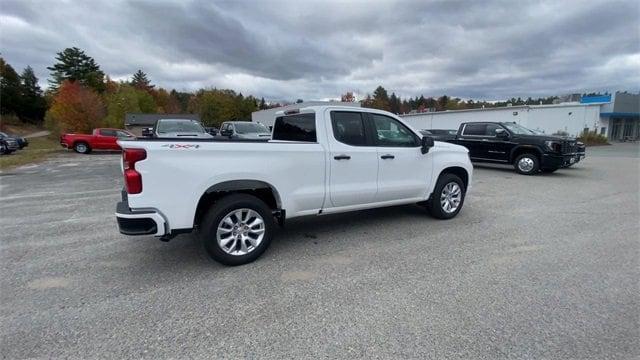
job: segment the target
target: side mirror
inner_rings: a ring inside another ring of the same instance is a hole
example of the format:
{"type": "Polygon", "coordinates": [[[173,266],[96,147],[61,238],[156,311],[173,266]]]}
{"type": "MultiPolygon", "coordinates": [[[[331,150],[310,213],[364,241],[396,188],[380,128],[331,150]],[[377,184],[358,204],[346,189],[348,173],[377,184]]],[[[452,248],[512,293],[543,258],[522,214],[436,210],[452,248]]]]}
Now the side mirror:
{"type": "Polygon", "coordinates": [[[499,138],[508,138],[509,136],[509,134],[505,129],[499,128],[495,130],[496,136],[499,138]]]}
{"type": "Polygon", "coordinates": [[[421,140],[421,150],[422,154],[424,154],[428,153],[430,148],[434,146],[434,140],[432,137],[428,136],[423,136],[421,140]]]}
{"type": "Polygon", "coordinates": [[[225,129],[220,131],[220,135],[225,136],[232,136],[233,133],[232,130],[225,129]]]}
{"type": "Polygon", "coordinates": [[[142,136],[145,137],[151,137],[152,135],[152,128],[143,128],[142,131],[142,136]]]}

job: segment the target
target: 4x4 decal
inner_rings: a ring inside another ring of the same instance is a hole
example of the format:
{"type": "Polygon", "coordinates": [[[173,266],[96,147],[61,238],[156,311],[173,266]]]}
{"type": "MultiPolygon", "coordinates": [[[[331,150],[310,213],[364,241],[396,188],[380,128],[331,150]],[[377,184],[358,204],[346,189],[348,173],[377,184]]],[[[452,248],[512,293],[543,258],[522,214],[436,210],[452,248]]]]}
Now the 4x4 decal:
{"type": "Polygon", "coordinates": [[[200,145],[194,144],[165,144],[161,146],[163,147],[167,147],[171,149],[197,149],[201,146],[200,145]]]}

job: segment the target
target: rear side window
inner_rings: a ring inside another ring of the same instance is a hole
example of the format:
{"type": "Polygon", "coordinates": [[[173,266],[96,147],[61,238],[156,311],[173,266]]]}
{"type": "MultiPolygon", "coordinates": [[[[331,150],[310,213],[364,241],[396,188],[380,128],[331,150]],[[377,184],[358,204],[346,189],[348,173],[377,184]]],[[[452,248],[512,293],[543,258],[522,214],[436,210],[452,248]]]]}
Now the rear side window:
{"type": "Polygon", "coordinates": [[[335,111],[331,113],[331,117],[334,137],[340,142],[348,145],[359,146],[366,146],[367,144],[365,133],[363,114],[359,112],[341,112],[335,111]]]}
{"type": "Polygon", "coordinates": [[[100,131],[100,135],[105,136],[115,137],[116,136],[116,132],[115,130],[105,129],[101,129],[100,131]]]}
{"type": "Polygon", "coordinates": [[[309,142],[317,142],[315,122],[315,113],[307,113],[303,114],[299,114],[277,117],[273,129],[273,134],[272,139],[275,140],[296,141],[309,142]]]}
{"type": "Polygon", "coordinates": [[[478,136],[485,136],[486,132],[486,129],[487,125],[485,124],[466,124],[463,131],[463,135],[478,136]]]}

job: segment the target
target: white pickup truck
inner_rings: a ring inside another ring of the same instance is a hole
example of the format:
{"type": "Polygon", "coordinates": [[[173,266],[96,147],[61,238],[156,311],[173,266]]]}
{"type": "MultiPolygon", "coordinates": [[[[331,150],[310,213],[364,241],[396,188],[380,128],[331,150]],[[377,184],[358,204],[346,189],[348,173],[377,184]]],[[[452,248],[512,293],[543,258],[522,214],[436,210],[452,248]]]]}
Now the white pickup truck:
{"type": "Polygon", "coordinates": [[[372,109],[332,106],[311,106],[277,114],[270,141],[215,141],[208,139],[143,139],[118,141],[123,150],[123,169],[125,188],[122,201],[118,203],[116,214],[120,232],[127,235],[154,235],[166,240],[178,234],[196,230],[212,259],[227,265],[245,264],[258,258],[270,244],[276,224],[283,226],[286,219],[310,215],[319,215],[413,203],[423,204],[432,216],[441,219],[453,218],[461,209],[472,178],[472,168],[466,148],[424,137],[391,113],[372,109]]]}

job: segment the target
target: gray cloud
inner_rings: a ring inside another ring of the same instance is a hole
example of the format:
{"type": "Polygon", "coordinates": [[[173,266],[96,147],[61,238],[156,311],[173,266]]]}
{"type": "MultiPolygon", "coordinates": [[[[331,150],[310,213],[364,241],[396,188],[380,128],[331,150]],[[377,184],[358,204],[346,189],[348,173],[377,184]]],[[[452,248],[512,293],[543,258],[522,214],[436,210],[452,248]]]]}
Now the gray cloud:
{"type": "Polygon", "coordinates": [[[125,79],[140,67],[160,86],[189,91],[201,87],[227,87],[271,99],[312,99],[335,98],[345,91],[355,91],[363,95],[380,84],[402,96],[435,96],[443,94],[484,99],[497,99],[514,96],[542,96],[578,91],[623,89],[638,91],[640,80],[640,5],[634,1],[543,2],[481,1],[405,1],[302,2],[292,0],[233,2],[187,1],[5,1],[0,2],[0,53],[18,71],[31,64],[44,84],[56,52],[71,46],[78,46],[94,57],[106,72],[116,79],[125,79]]]}

